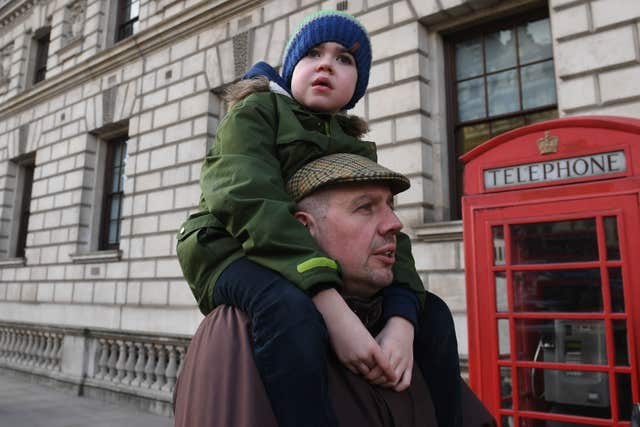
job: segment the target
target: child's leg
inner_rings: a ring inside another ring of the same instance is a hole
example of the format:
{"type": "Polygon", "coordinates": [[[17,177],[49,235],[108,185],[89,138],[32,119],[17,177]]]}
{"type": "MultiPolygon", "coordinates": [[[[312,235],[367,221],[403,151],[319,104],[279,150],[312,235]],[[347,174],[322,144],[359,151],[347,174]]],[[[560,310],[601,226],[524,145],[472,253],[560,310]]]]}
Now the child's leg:
{"type": "Polygon", "coordinates": [[[216,283],[214,297],[216,303],[238,307],[248,316],[251,322],[254,360],[264,384],[279,426],[338,426],[329,398],[327,364],[328,333],[322,317],[309,297],[295,286],[278,274],[242,257],[226,268],[216,283]]]}
{"type": "Polygon", "coordinates": [[[460,378],[459,360],[455,330],[451,313],[444,301],[427,291],[424,310],[419,316],[415,335],[414,354],[415,360],[422,372],[426,382],[430,390],[439,427],[460,427],[462,424],[460,378]]]}

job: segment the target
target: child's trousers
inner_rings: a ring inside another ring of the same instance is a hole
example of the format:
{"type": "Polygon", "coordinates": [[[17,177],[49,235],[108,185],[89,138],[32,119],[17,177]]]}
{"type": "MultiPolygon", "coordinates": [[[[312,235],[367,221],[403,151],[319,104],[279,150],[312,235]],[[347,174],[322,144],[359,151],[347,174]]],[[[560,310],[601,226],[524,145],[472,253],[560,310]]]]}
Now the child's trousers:
{"type": "MultiPolygon", "coordinates": [[[[277,273],[252,262],[243,257],[227,267],[216,282],[214,297],[216,304],[230,305],[241,309],[250,319],[254,361],[263,382],[279,427],[331,427],[339,425],[331,405],[328,388],[327,351],[329,347],[328,334],[323,318],[316,308],[311,298],[277,273]]],[[[422,371],[431,393],[439,427],[459,427],[461,423],[460,407],[459,362],[454,326],[450,311],[443,300],[428,292],[424,309],[419,316],[414,340],[414,359],[422,371]]]]}

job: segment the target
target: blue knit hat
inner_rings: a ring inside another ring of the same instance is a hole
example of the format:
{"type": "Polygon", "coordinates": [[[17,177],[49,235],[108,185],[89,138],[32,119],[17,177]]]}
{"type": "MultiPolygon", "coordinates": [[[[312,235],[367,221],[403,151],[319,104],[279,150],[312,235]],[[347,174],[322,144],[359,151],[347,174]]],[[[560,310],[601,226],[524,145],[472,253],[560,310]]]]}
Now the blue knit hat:
{"type": "Polygon", "coordinates": [[[327,42],[336,42],[348,49],[355,59],[358,77],[353,97],[342,109],[351,109],[362,97],[367,89],[371,62],[371,44],[366,29],[351,15],[343,12],[331,10],[324,10],[308,16],[296,29],[290,39],[285,49],[282,70],[282,77],[289,87],[295,66],[307,53],[314,46],[327,42]]]}

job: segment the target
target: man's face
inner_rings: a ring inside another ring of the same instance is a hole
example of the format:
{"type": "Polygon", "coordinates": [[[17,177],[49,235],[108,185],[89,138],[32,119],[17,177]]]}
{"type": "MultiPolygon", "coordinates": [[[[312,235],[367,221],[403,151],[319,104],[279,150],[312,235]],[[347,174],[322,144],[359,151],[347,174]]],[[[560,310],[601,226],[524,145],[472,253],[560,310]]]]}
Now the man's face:
{"type": "Polygon", "coordinates": [[[337,260],[340,264],[347,294],[368,297],[390,284],[393,279],[392,267],[395,261],[396,235],[401,229],[402,225],[392,208],[393,196],[388,187],[378,184],[355,184],[329,188],[323,191],[329,192],[327,213],[320,218],[315,218],[314,224],[310,225],[310,231],[324,251],[331,257],[337,260]]]}
{"type": "Polygon", "coordinates": [[[342,45],[334,42],[326,42],[314,47],[298,62],[294,68],[291,80],[292,96],[301,104],[314,111],[334,113],[343,108],[349,101],[353,95],[357,81],[357,70],[354,58],[342,45]]]}

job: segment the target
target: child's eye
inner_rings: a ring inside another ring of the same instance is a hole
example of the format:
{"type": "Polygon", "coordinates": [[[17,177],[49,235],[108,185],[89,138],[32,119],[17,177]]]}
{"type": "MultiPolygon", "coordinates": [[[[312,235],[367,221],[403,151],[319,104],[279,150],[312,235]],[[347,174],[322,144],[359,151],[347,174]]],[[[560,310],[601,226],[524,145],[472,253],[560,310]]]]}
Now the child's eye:
{"type": "Polygon", "coordinates": [[[319,57],[321,54],[319,50],[315,48],[312,48],[308,51],[307,56],[315,58],[319,57]]]}
{"type": "Polygon", "coordinates": [[[340,62],[347,65],[352,65],[354,62],[353,58],[350,55],[346,54],[342,54],[337,57],[338,62],[340,62]]]}

